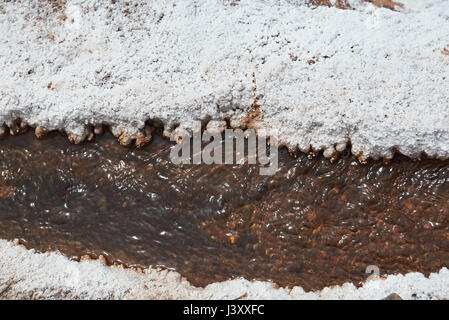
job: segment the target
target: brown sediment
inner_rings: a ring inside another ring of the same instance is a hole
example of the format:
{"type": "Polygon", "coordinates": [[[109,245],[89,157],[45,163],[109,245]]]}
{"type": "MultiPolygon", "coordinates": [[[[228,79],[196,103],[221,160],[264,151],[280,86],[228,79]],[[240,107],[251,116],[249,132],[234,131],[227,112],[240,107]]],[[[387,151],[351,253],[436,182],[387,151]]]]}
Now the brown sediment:
{"type": "Polygon", "coordinates": [[[66,5],[66,0],[49,0],[49,2],[52,8],[53,12],[59,12],[64,10],[66,5]]]}
{"type": "MultiPolygon", "coordinates": [[[[56,17],[62,24],[67,18],[65,13],[66,7],[66,0],[46,0],[38,2],[38,14],[35,18],[36,21],[33,22],[33,25],[40,21],[47,21],[48,18],[56,17]]],[[[48,36],[49,40],[54,40],[54,35],[50,34],[48,36]]]]}
{"type": "Polygon", "coordinates": [[[253,79],[252,81],[254,86],[253,91],[253,92],[255,96],[254,100],[247,115],[243,120],[243,125],[247,128],[255,129],[256,126],[259,121],[262,120],[262,116],[260,111],[259,98],[257,95],[257,83],[255,75],[253,72],[252,77],[253,75],[253,79]]]}
{"type": "Polygon", "coordinates": [[[245,126],[248,128],[254,129],[255,128],[257,123],[262,119],[262,116],[260,110],[260,106],[258,102],[258,98],[255,98],[255,99],[248,113],[247,117],[245,117],[244,122],[245,126]]]}
{"type": "MultiPolygon", "coordinates": [[[[58,16],[59,20],[66,21],[67,17],[64,12],[66,5],[66,0],[51,0],[47,2],[51,8],[51,12],[60,14],[58,16]]],[[[362,2],[369,2],[376,6],[380,7],[384,7],[389,9],[394,10],[398,7],[403,7],[402,3],[391,0],[362,0],[362,2]]],[[[332,7],[333,6],[330,0],[304,0],[307,5],[315,7],[322,6],[332,7]]],[[[335,0],[335,7],[342,9],[351,9],[351,7],[347,0],[335,0]]],[[[241,0],[230,0],[226,2],[231,6],[238,6],[241,0]]],[[[126,15],[130,14],[131,10],[127,8],[121,11],[126,15]]],[[[156,23],[159,23],[163,17],[163,13],[158,19],[156,23]]],[[[129,4],[125,3],[125,7],[129,4]]],[[[137,4],[134,5],[137,6],[137,4]]]]}
{"type": "MultiPolygon", "coordinates": [[[[333,6],[331,2],[328,0],[305,0],[306,4],[310,6],[316,6],[314,7],[323,6],[331,7],[333,6]]],[[[351,8],[347,1],[345,0],[337,0],[334,6],[340,9],[349,9],[351,8]]]]}
{"type": "Polygon", "coordinates": [[[306,4],[310,6],[323,6],[332,7],[332,5],[330,1],[328,0],[305,0],[306,4]]]}
{"type": "MultiPolygon", "coordinates": [[[[364,2],[368,2],[378,7],[382,7],[387,8],[392,10],[396,10],[397,8],[398,7],[403,8],[403,4],[401,3],[390,0],[361,0],[364,2]]],[[[319,7],[317,6],[322,6],[333,7],[332,3],[328,0],[306,0],[305,3],[310,6],[319,7]]],[[[337,0],[334,6],[340,9],[351,9],[351,7],[349,3],[345,0],[337,0]]]]}
{"type": "Polygon", "coordinates": [[[125,146],[130,146],[132,144],[133,140],[133,136],[130,135],[126,132],[124,132],[118,137],[120,145],[125,146]]]}
{"type": "Polygon", "coordinates": [[[369,2],[376,6],[381,7],[387,8],[392,10],[396,10],[396,6],[397,7],[403,8],[405,6],[401,3],[390,0],[362,0],[365,2],[369,2]]]}
{"type": "Polygon", "coordinates": [[[82,146],[70,144],[64,136],[56,135],[44,140],[35,139],[31,133],[3,140],[0,144],[0,185],[6,197],[0,197],[0,238],[19,239],[25,246],[43,251],[59,250],[68,256],[79,259],[100,258],[109,264],[124,264],[130,267],[160,266],[175,269],[195,285],[201,286],[239,276],[249,279],[271,280],[282,286],[301,285],[308,291],[350,281],[357,284],[366,279],[365,269],[369,265],[377,265],[382,273],[390,274],[417,271],[427,274],[449,265],[449,162],[429,159],[414,161],[398,155],[387,164],[378,160],[362,166],[350,153],[349,146],[333,164],[319,154],[313,160],[299,152],[294,159],[284,148],[280,150],[278,174],[271,176],[260,176],[257,165],[173,165],[169,159],[171,143],[158,136],[143,150],[122,148],[110,134],[82,146]]]}
{"type": "Polygon", "coordinates": [[[231,0],[230,5],[233,6],[237,6],[239,4],[240,0],[231,0]]]}
{"type": "Polygon", "coordinates": [[[0,139],[3,139],[7,137],[8,135],[8,131],[6,126],[4,125],[0,125],[0,139]]]}
{"type": "Polygon", "coordinates": [[[0,199],[7,199],[11,198],[16,194],[17,188],[12,186],[0,185],[0,199]]]}
{"type": "Polygon", "coordinates": [[[41,127],[36,127],[35,132],[36,137],[40,139],[43,139],[47,137],[49,133],[45,128],[41,127]]]}
{"type": "Polygon", "coordinates": [[[143,148],[151,142],[151,136],[141,136],[137,138],[135,144],[137,148],[143,148]]]}
{"type": "Polygon", "coordinates": [[[449,44],[448,46],[442,49],[442,53],[445,55],[448,55],[449,57],[449,44]]]}

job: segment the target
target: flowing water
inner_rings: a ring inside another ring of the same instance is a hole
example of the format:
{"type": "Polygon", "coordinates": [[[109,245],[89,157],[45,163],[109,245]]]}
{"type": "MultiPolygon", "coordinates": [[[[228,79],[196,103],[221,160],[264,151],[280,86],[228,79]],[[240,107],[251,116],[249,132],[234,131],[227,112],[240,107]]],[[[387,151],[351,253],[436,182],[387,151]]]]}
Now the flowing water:
{"type": "Polygon", "coordinates": [[[86,254],[96,257],[105,255],[109,263],[118,262],[131,266],[161,266],[176,270],[197,286],[241,276],[248,279],[271,280],[282,286],[302,285],[308,291],[348,281],[358,284],[367,278],[365,271],[368,265],[377,265],[381,273],[434,272],[449,264],[449,161],[429,160],[414,161],[398,155],[388,165],[380,161],[362,165],[347,150],[337,162],[333,163],[321,156],[311,159],[303,154],[293,158],[284,148],[279,151],[279,171],[274,176],[260,176],[258,165],[173,165],[169,158],[171,142],[158,137],[143,150],[128,149],[120,146],[114,137],[107,135],[85,145],[72,145],[61,134],[39,141],[31,133],[0,141],[0,238],[11,239],[18,238],[25,246],[42,251],[58,250],[74,260],[86,254]]]}

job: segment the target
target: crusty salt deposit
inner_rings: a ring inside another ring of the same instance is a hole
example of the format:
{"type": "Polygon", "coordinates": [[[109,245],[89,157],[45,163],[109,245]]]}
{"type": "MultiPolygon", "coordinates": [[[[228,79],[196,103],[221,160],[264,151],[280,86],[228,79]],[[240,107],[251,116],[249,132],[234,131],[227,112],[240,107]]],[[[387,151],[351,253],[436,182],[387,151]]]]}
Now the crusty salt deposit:
{"type": "Polygon", "coordinates": [[[92,136],[93,125],[102,123],[112,126],[113,132],[125,143],[144,135],[145,120],[160,120],[168,133],[177,126],[190,129],[195,120],[229,120],[233,127],[277,128],[281,141],[294,150],[297,146],[301,151],[324,150],[327,157],[351,141],[353,153],[362,157],[391,157],[394,150],[415,158],[423,152],[433,157],[448,158],[449,154],[449,55],[445,54],[449,41],[449,2],[445,0],[407,0],[395,11],[354,0],[348,1],[357,11],[323,7],[312,9],[299,0],[248,0],[152,1],[145,3],[138,1],[42,1],[34,0],[7,2],[0,4],[0,122],[14,128],[14,121],[19,118],[25,123],[51,130],[66,130],[71,141],[76,143],[92,136]]]}
{"type": "Polygon", "coordinates": [[[362,287],[358,288],[349,283],[336,287],[326,288],[317,292],[305,292],[301,287],[287,288],[278,288],[274,283],[237,279],[211,284],[204,288],[196,288],[191,285],[177,273],[173,271],[163,271],[149,268],[140,273],[118,267],[106,267],[98,261],[87,260],[80,262],[71,261],[58,253],[38,253],[7,241],[0,239],[0,299],[192,299],[359,299],[382,299],[392,293],[397,293],[402,299],[449,299],[449,270],[445,268],[427,277],[419,273],[411,273],[404,275],[392,275],[368,280],[362,287]]]}
{"type": "MultiPolygon", "coordinates": [[[[210,127],[221,128],[225,119],[234,127],[274,128],[278,130],[280,140],[290,148],[304,150],[325,150],[325,156],[331,156],[351,142],[353,153],[364,158],[391,157],[396,150],[414,158],[423,153],[433,157],[449,159],[449,0],[402,0],[403,6],[395,11],[354,0],[348,1],[355,10],[320,7],[313,10],[301,0],[211,0],[141,1],[59,0],[48,1],[24,0],[0,3],[0,137],[18,133],[27,125],[38,127],[37,136],[45,136],[50,129],[66,131],[72,142],[78,143],[102,131],[101,124],[109,125],[124,144],[136,139],[145,142],[149,134],[145,127],[147,119],[162,123],[167,134],[178,127],[191,130],[196,120],[214,121],[210,127]]],[[[300,288],[277,288],[274,284],[236,279],[199,288],[193,287],[176,272],[147,269],[144,273],[104,266],[97,261],[72,262],[58,253],[36,253],[0,239],[0,298],[111,298],[118,299],[151,298],[233,299],[238,297],[263,299],[362,298],[380,299],[394,292],[406,299],[449,298],[449,270],[444,269],[428,278],[418,273],[395,275],[367,282],[359,290],[352,284],[306,293],[300,288]]]]}

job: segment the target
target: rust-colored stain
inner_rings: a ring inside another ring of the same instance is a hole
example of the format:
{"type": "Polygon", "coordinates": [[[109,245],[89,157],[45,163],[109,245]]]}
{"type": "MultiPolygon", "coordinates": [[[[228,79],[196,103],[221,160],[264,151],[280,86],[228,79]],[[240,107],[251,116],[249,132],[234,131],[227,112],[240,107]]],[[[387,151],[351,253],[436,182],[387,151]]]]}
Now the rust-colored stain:
{"type": "Polygon", "coordinates": [[[449,45],[445,48],[443,48],[442,52],[444,55],[448,55],[449,57],[449,45]]]}
{"type": "Polygon", "coordinates": [[[254,100],[248,112],[246,117],[244,119],[244,124],[245,122],[247,128],[250,128],[255,129],[257,125],[257,124],[263,117],[260,111],[259,97],[257,95],[257,83],[254,72],[252,75],[253,76],[253,80],[252,81],[254,86],[253,91],[253,92],[255,96],[254,100]]]}
{"type": "Polygon", "coordinates": [[[53,12],[60,12],[65,10],[66,6],[66,0],[48,0],[48,2],[52,8],[53,12]]]}
{"type": "Polygon", "coordinates": [[[258,98],[255,98],[255,99],[249,111],[248,110],[248,114],[246,117],[244,122],[246,123],[247,128],[255,128],[258,121],[259,122],[261,120],[262,116],[260,110],[260,106],[258,103],[258,98]]]}
{"type": "Polygon", "coordinates": [[[392,10],[396,10],[396,6],[397,7],[403,8],[405,6],[401,3],[390,0],[362,0],[365,2],[369,2],[376,6],[381,7],[387,8],[392,10]]]}
{"type": "MultiPolygon", "coordinates": [[[[382,7],[387,8],[392,10],[396,10],[398,6],[399,7],[402,8],[404,4],[390,0],[361,0],[364,2],[369,2],[378,7],[382,7]]],[[[319,6],[323,6],[332,7],[332,3],[328,0],[305,0],[306,4],[310,6],[318,7],[319,6]]],[[[349,3],[345,0],[337,0],[334,6],[340,9],[351,9],[351,7],[349,3]]]]}
{"type": "Polygon", "coordinates": [[[0,199],[9,199],[13,198],[16,193],[17,188],[12,186],[0,185],[0,199]]]}
{"type": "MultiPolygon", "coordinates": [[[[316,6],[314,7],[323,6],[332,7],[332,3],[328,0],[305,0],[306,4],[310,6],[316,6]]],[[[350,7],[346,0],[337,0],[335,5],[337,8],[344,9],[349,9],[350,7]]]]}

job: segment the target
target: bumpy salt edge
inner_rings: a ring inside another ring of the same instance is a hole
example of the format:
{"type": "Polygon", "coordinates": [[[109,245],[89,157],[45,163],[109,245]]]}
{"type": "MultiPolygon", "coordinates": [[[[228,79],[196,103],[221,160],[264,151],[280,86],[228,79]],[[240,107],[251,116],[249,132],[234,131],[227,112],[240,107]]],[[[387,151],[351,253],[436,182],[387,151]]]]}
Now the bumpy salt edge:
{"type": "Polygon", "coordinates": [[[233,127],[245,127],[249,117],[255,128],[270,127],[278,130],[280,140],[290,148],[305,151],[325,150],[325,155],[330,156],[351,141],[353,154],[365,158],[392,157],[394,150],[415,158],[424,153],[431,157],[449,158],[449,58],[448,54],[449,2],[444,0],[404,0],[404,9],[394,11],[350,1],[358,10],[344,10],[322,7],[313,10],[296,0],[240,1],[235,6],[223,0],[133,2],[81,1],[69,0],[62,6],[59,1],[44,2],[33,0],[0,4],[0,128],[3,123],[11,127],[18,118],[29,125],[47,130],[65,130],[74,143],[89,138],[95,125],[107,123],[126,142],[135,137],[145,138],[145,121],[152,118],[163,124],[167,133],[178,126],[190,130],[196,120],[228,120],[233,127]]]}
{"type": "Polygon", "coordinates": [[[356,288],[353,284],[347,283],[341,286],[331,287],[315,292],[305,292],[300,286],[292,289],[275,287],[274,283],[241,279],[237,279],[211,284],[204,288],[198,288],[191,285],[177,273],[173,271],[163,271],[149,268],[140,273],[135,271],[118,267],[107,267],[97,260],[87,260],[80,262],[71,261],[58,253],[38,253],[7,241],[0,239],[0,299],[143,299],[310,299],[382,299],[392,293],[397,293],[404,299],[449,299],[449,269],[443,268],[437,273],[432,273],[428,278],[419,273],[409,273],[405,275],[391,275],[381,279],[368,280],[361,288],[356,288]]]}

